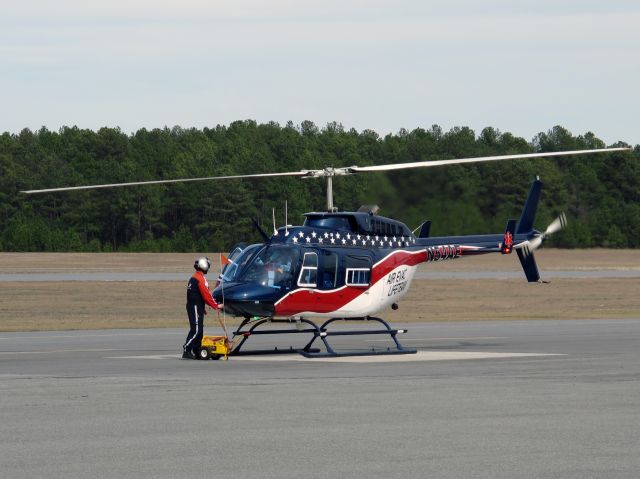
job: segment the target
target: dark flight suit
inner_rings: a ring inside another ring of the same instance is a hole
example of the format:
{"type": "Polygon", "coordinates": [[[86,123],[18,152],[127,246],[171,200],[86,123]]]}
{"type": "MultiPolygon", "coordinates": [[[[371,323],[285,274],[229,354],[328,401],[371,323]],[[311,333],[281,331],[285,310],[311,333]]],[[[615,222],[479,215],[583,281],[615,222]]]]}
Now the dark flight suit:
{"type": "Polygon", "coordinates": [[[190,329],[183,347],[184,352],[190,351],[197,356],[199,352],[203,335],[205,303],[217,310],[218,306],[213,298],[208,288],[208,283],[206,278],[202,271],[197,270],[189,280],[187,287],[186,301],[186,308],[189,320],[190,329]]]}

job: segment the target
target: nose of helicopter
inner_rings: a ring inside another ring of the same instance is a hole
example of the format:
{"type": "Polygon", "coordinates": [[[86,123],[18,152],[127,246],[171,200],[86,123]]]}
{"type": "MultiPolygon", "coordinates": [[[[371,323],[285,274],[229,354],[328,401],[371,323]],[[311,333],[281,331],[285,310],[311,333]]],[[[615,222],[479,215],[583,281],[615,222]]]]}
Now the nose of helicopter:
{"type": "Polygon", "coordinates": [[[275,309],[274,304],[283,294],[279,289],[265,286],[255,283],[236,283],[232,282],[219,285],[212,293],[215,300],[219,303],[223,303],[225,311],[234,315],[248,317],[252,316],[267,317],[273,317],[275,309]]]}

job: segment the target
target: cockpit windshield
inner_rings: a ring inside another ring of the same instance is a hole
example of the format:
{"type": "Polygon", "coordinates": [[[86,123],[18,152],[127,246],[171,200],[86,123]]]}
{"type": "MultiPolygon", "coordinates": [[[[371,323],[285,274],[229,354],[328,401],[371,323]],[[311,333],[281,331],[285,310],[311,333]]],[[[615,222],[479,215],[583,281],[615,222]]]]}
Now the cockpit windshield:
{"type": "Polygon", "coordinates": [[[254,255],[260,248],[262,244],[254,244],[256,245],[251,245],[243,249],[239,248],[235,248],[228,257],[229,263],[225,265],[221,272],[220,276],[223,281],[229,282],[235,280],[239,272],[244,266],[250,262],[254,255]]]}
{"type": "Polygon", "coordinates": [[[290,246],[274,245],[265,246],[256,254],[252,256],[252,260],[248,266],[241,268],[236,280],[246,282],[254,282],[266,286],[277,288],[283,288],[287,289],[292,287],[295,281],[295,273],[300,260],[300,252],[299,248],[290,246]]]}

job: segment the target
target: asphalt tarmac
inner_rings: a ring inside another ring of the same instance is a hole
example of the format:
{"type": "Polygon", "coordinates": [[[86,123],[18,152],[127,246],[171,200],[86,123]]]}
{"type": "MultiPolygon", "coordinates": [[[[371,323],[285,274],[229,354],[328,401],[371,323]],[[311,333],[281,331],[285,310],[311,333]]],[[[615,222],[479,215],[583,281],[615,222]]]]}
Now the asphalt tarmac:
{"type": "MultiPolygon", "coordinates": [[[[0,478],[127,478],[136,477],[339,478],[386,477],[487,478],[629,478],[640,477],[640,319],[600,321],[541,321],[411,324],[402,342],[419,350],[418,355],[320,360],[291,355],[232,358],[228,361],[194,361],[177,359],[186,330],[131,330],[0,333],[0,478]]],[[[343,348],[384,347],[379,336],[343,337],[343,348]]],[[[255,339],[258,347],[289,343],[266,335],[255,339]]]]}

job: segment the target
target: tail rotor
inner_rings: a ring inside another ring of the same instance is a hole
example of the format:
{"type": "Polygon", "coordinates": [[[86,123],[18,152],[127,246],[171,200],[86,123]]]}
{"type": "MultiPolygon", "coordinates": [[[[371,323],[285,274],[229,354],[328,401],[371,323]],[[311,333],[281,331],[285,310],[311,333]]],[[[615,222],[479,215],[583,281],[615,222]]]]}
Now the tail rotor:
{"type": "Polygon", "coordinates": [[[545,231],[537,236],[516,246],[516,249],[521,249],[525,256],[529,256],[531,254],[549,237],[555,233],[565,228],[567,224],[566,214],[563,211],[555,220],[550,223],[545,231]]]}

